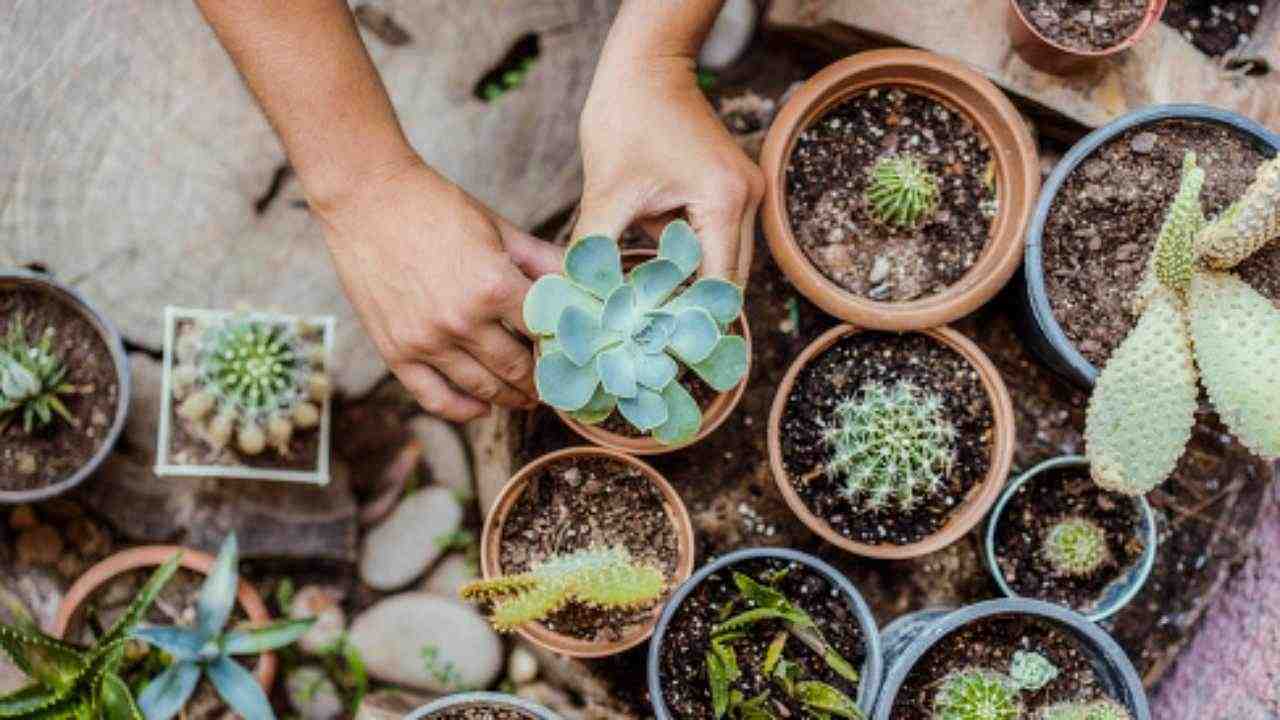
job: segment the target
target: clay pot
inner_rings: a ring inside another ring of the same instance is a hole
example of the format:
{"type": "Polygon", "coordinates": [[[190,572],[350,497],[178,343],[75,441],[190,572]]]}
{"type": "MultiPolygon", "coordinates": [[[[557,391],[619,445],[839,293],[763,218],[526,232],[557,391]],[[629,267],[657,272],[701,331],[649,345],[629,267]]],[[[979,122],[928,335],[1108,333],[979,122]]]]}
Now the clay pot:
{"type": "Polygon", "coordinates": [[[922,556],[946,547],[960,538],[980,522],[1000,494],[1010,469],[1016,440],[1014,415],[1010,395],[994,364],[972,341],[949,327],[919,331],[963,356],[976,371],[989,400],[994,421],[988,470],[984,479],[973,487],[966,498],[951,514],[945,525],[935,533],[915,543],[904,545],[871,545],[852,540],[839,533],[806,506],[791,482],[784,466],[781,442],[781,422],[788,397],[801,370],[844,337],[864,331],[850,325],[839,325],[822,334],[809,345],[790,366],[779,386],[770,412],[767,439],[770,464],[775,482],[788,506],[803,523],[827,541],[851,553],[872,558],[897,560],[922,556]]]}
{"type": "Polygon", "coordinates": [[[826,67],[795,92],[780,111],[768,133],[760,158],[767,186],[763,206],[764,229],[773,258],[797,289],[806,297],[828,313],[861,327],[898,331],[936,327],[965,316],[993,297],[1009,280],[1019,264],[1022,239],[1041,183],[1036,145],[1023,118],[996,86],[963,64],[925,52],[908,49],[887,49],[856,54],[826,67]],[[806,256],[793,234],[787,208],[785,169],[801,132],[842,101],[869,88],[886,86],[899,87],[933,98],[963,112],[989,142],[995,166],[999,212],[992,222],[989,239],[977,261],[960,279],[940,293],[907,302],[878,302],[850,293],[824,275],[806,256]]]}
{"type": "Polygon", "coordinates": [[[1116,45],[1102,50],[1086,50],[1070,48],[1051,40],[1041,33],[1025,15],[1017,0],[1008,0],[1007,26],[1013,49],[1029,64],[1048,73],[1067,74],[1088,70],[1102,60],[1131,48],[1147,34],[1163,14],[1168,0],[1148,0],[1146,12],[1143,21],[1131,35],[1116,45]]]}
{"type": "MultiPolygon", "coordinates": [[[[53,636],[65,638],[73,623],[79,620],[78,613],[88,598],[116,577],[135,570],[150,570],[162,565],[178,552],[182,553],[179,563],[182,568],[208,576],[215,563],[215,558],[203,552],[172,545],[151,545],[134,548],[112,555],[91,567],[71,586],[59,607],[52,629],[53,636]]],[[[252,625],[264,625],[270,622],[271,617],[261,596],[255,587],[242,579],[237,590],[237,601],[252,625]]],[[[259,655],[254,672],[261,687],[269,694],[277,671],[277,658],[272,652],[259,655]]]]}
{"type": "Polygon", "coordinates": [[[0,269],[0,290],[31,290],[45,293],[53,300],[64,304],[74,310],[94,328],[111,354],[116,373],[118,398],[116,410],[101,444],[90,459],[64,479],[52,484],[29,490],[0,490],[0,504],[22,504],[39,502],[66,492],[78,485],[98,468],[112,450],[123,430],[129,407],[131,392],[131,378],[127,356],[119,333],[108,319],[75,290],[55,281],[47,275],[20,269],[0,269]]]}
{"type": "Polygon", "coordinates": [[[446,711],[470,707],[503,709],[530,716],[539,720],[561,720],[559,716],[545,707],[526,699],[504,693],[486,692],[467,692],[445,696],[428,703],[407,716],[405,720],[423,720],[446,711]]]}
{"type": "MultiPolygon", "coordinates": [[[[695,548],[692,524],[686,507],[674,489],[658,471],[642,461],[612,449],[593,447],[575,447],[552,452],[529,463],[513,476],[502,489],[486,519],[481,538],[481,566],[484,579],[489,579],[501,576],[500,549],[505,522],[516,502],[528,487],[528,483],[550,464],[566,459],[600,458],[626,464],[640,471],[653,482],[662,496],[667,515],[676,532],[678,552],[675,575],[669,581],[672,588],[687,580],[693,569],[695,548]]],[[[643,643],[652,633],[662,609],[661,602],[653,609],[647,622],[619,641],[607,642],[590,642],[552,631],[539,623],[530,623],[516,631],[528,641],[554,652],[571,657],[592,658],[617,654],[643,643]]]]}
{"type": "MultiPolygon", "coordinates": [[[[597,445],[633,455],[652,455],[669,453],[696,444],[716,430],[732,413],[741,400],[750,376],[752,357],[752,340],[744,312],[731,328],[745,339],[748,349],[748,369],[741,382],[734,388],[715,397],[703,413],[703,422],[698,434],[688,442],[681,445],[664,445],[648,435],[633,437],[612,432],[599,425],[590,425],[579,422],[563,411],[555,410],[560,418],[576,433],[584,439],[597,445]]],[[[656,251],[648,249],[631,249],[622,252],[624,267],[629,268],[657,255],[656,251]]]]}

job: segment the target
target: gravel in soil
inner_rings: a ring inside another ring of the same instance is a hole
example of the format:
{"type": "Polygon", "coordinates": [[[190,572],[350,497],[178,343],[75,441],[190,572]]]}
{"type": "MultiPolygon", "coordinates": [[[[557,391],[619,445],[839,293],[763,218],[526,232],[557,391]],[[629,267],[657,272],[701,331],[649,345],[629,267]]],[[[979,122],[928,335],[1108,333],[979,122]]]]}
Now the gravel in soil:
{"type": "MultiPolygon", "coordinates": [[[[668,514],[660,491],[641,471],[611,459],[592,457],[565,459],[551,464],[532,480],[510,510],[503,528],[499,562],[504,574],[520,573],[557,554],[568,554],[591,547],[626,546],[634,561],[661,568],[669,582],[674,579],[678,560],[678,542],[673,522],[668,514]]],[[[611,642],[623,639],[649,619],[653,605],[627,610],[596,608],[570,603],[543,622],[548,629],[587,641],[611,642]]]]}
{"type": "Polygon", "coordinates": [[[839,103],[799,135],[786,169],[787,208],[793,233],[809,260],[827,277],[852,294],[878,301],[906,301],[937,294],[958,281],[979,258],[990,234],[991,221],[995,214],[994,165],[988,142],[962,112],[931,97],[895,88],[874,88],[839,103]],[[879,159],[893,155],[914,155],[938,181],[939,197],[936,208],[912,229],[881,224],[871,213],[866,198],[870,172],[879,159]]]}
{"type": "Polygon", "coordinates": [[[1114,47],[1132,36],[1140,27],[1147,10],[1149,0],[1016,0],[1024,15],[1037,31],[1056,44],[1075,50],[1090,52],[1104,51],[1114,47]]]}
{"type": "MultiPolygon", "coordinates": [[[[749,560],[711,574],[688,595],[673,616],[665,634],[659,660],[659,672],[664,699],[673,717],[682,720],[709,720],[714,717],[706,661],[713,626],[747,607],[734,605],[726,616],[723,608],[740,595],[732,577],[737,571],[765,584],[770,576],[786,570],[774,586],[814,619],[827,642],[855,668],[861,669],[865,655],[864,642],[856,614],[847,600],[826,577],[802,564],[774,559],[749,560]]],[[[749,700],[767,691],[775,717],[809,717],[806,711],[760,670],[766,651],[776,636],[786,630],[780,620],[753,623],[744,638],[731,643],[742,676],[730,685],[749,700]]],[[[856,702],[858,687],[829,668],[822,658],[791,636],[784,646],[783,657],[801,665],[804,677],[828,683],[856,702]]]]}
{"type": "Polygon", "coordinates": [[[781,444],[784,467],[806,506],[845,537],[867,544],[909,544],[923,539],[940,529],[985,476],[989,467],[994,420],[990,402],[975,369],[960,354],[921,333],[895,334],[867,331],[845,337],[815,359],[800,372],[788,398],[781,421],[781,444]],[[955,463],[939,489],[924,495],[912,509],[905,512],[895,507],[872,511],[860,507],[847,497],[842,483],[824,473],[832,453],[822,435],[833,419],[836,405],[873,381],[888,386],[907,380],[927,392],[938,395],[943,402],[942,413],[957,431],[955,463]]]}
{"type": "Polygon", "coordinates": [[[1131,498],[1102,490],[1093,483],[1086,470],[1079,468],[1062,468],[1047,471],[1024,483],[1006,505],[996,529],[995,544],[996,559],[1006,581],[1018,595],[1055,602],[1086,613],[1094,610],[1105,589],[1138,562],[1145,548],[1141,536],[1141,517],[1131,498]],[[1103,566],[1093,573],[1084,577],[1064,574],[1055,570],[1044,554],[1044,542],[1055,523],[1077,517],[1092,521],[1105,531],[1108,557],[1103,566]]]}
{"type": "MultiPolygon", "coordinates": [[[[1043,234],[1045,284],[1052,310],[1068,338],[1091,363],[1100,368],[1137,323],[1131,304],[1169,205],[1178,188],[1184,153],[1193,150],[1206,174],[1201,200],[1207,217],[1213,217],[1241,195],[1254,178],[1256,167],[1267,158],[1251,139],[1226,126],[1218,123],[1166,120],[1132,129],[1107,142],[1072,172],[1053,201],[1043,234]]],[[[1280,303],[1280,243],[1273,243],[1237,267],[1236,272],[1263,295],[1280,303]]]]}
{"type": "Polygon", "coordinates": [[[931,720],[934,696],[940,682],[953,673],[974,667],[1007,674],[1016,651],[1035,652],[1049,660],[1059,671],[1058,676],[1039,691],[1020,693],[1025,711],[1020,717],[1037,717],[1039,711],[1056,703],[1077,700],[1089,700],[1106,697],[1094,669],[1094,658],[1080,640],[1066,628],[1050,621],[1022,615],[997,615],[972,622],[955,630],[939,641],[921,657],[907,675],[894,702],[892,720],[931,720]]]}
{"type": "Polygon", "coordinates": [[[67,372],[65,381],[77,387],[75,392],[58,396],[76,422],[73,426],[56,413],[48,426],[25,433],[21,416],[12,417],[0,434],[0,492],[38,489],[63,481],[90,460],[104,441],[115,418],[120,399],[115,364],[110,351],[93,326],[73,308],[51,293],[26,289],[0,291],[0,337],[7,336],[16,317],[21,316],[28,342],[38,342],[48,327],[55,331],[51,350],[62,362],[67,372]]]}
{"type": "Polygon", "coordinates": [[[470,706],[449,708],[432,714],[428,717],[440,720],[534,720],[532,715],[516,709],[487,705],[474,705],[470,706]]]}
{"type": "Polygon", "coordinates": [[[1266,0],[1169,0],[1161,21],[1175,29],[1205,54],[1214,57],[1220,57],[1248,42],[1258,22],[1266,0]]]}

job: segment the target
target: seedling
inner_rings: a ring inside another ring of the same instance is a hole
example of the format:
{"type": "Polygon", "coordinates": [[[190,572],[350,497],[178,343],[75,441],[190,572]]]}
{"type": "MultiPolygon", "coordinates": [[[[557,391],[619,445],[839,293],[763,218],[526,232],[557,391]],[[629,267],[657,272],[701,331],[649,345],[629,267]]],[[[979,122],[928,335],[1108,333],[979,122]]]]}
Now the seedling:
{"type": "Polygon", "coordinates": [[[67,369],[61,360],[53,353],[54,329],[48,326],[37,342],[28,342],[22,314],[15,312],[5,337],[0,338],[0,433],[15,419],[21,418],[23,431],[28,434],[53,424],[55,414],[74,427],[78,424],[63,402],[61,397],[81,392],[75,385],[66,381],[67,369]]]}

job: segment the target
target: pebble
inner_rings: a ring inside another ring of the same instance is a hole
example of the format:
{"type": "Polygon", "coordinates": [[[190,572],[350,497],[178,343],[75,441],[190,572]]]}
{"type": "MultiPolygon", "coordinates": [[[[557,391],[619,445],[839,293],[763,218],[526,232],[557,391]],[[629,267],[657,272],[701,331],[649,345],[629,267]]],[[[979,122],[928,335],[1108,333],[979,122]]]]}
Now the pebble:
{"type": "Polygon", "coordinates": [[[478,579],[479,575],[474,561],[470,560],[462,553],[452,553],[439,562],[423,584],[422,590],[445,597],[456,598],[461,587],[472,580],[478,579]]]}
{"type": "Polygon", "coordinates": [[[393,590],[403,587],[421,575],[442,553],[436,539],[451,535],[458,530],[462,520],[462,508],[452,491],[442,487],[429,487],[414,493],[405,498],[386,520],[371,529],[365,537],[360,558],[360,574],[365,583],[378,590],[393,590]]]}
{"type": "Polygon", "coordinates": [[[886,257],[879,255],[874,260],[868,279],[869,283],[875,285],[880,283],[887,278],[891,269],[891,263],[886,257]]]}
{"type": "Polygon", "coordinates": [[[316,585],[308,585],[299,590],[294,596],[289,612],[291,619],[300,619],[315,618],[316,622],[312,626],[298,641],[299,647],[306,653],[319,654],[335,646],[340,640],[346,628],[346,616],[341,606],[336,592],[316,585]]]}
{"type": "Polygon", "coordinates": [[[63,539],[56,529],[48,525],[38,525],[20,533],[16,542],[16,562],[19,567],[30,567],[56,564],[62,554],[64,546],[63,539]]]}
{"type": "Polygon", "coordinates": [[[289,672],[286,678],[286,691],[290,704],[303,720],[336,720],[345,714],[344,704],[336,686],[321,667],[309,665],[305,665],[296,668],[289,672]]]}
{"type": "Polygon", "coordinates": [[[1131,141],[1131,149],[1136,153],[1143,154],[1147,154],[1153,151],[1156,145],[1158,138],[1154,133],[1148,132],[1143,132],[1134,136],[1131,141]]]}
{"type": "Polygon", "coordinates": [[[882,300],[889,297],[891,293],[891,287],[887,282],[876,286],[869,291],[868,296],[874,300],[882,300]]]}
{"type": "Polygon", "coordinates": [[[467,496],[473,495],[473,473],[465,443],[456,428],[446,421],[431,416],[421,415],[410,421],[410,432],[423,448],[423,461],[433,482],[438,485],[452,489],[467,496]]]}
{"type": "Polygon", "coordinates": [[[512,682],[518,685],[522,685],[531,682],[537,677],[539,668],[537,660],[533,653],[523,646],[518,646],[511,652],[507,662],[507,678],[512,682]]]}

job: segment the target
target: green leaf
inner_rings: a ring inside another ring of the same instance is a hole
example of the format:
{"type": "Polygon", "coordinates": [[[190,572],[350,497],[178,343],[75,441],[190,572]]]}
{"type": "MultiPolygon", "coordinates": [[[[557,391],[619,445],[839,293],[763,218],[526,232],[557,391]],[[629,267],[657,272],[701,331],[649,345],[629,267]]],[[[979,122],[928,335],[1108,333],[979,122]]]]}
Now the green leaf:
{"type": "Polygon", "coordinates": [[[575,283],[599,299],[604,299],[616,288],[623,283],[620,252],[616,241],[604,235],[589,235],[573,243],[567,250],[564,261],[565,274],[575,283]]]}
{"type": "Polygon", "coordinates": [[[589,402],[578,410],[567,413],[576,420],[587,425],[594,425],[604,421],[611,415],[616,406],[616,398],[605,391],[603,386],[598,386],[589,402]]]}
{"type": "Polygon", "coordinates": [[[9,625],[0,625],[0,647],[23,673],[42,686],[60,691],[68,690],[88,669],[89,662],[81,650],[35,630],[23,630],[9,625]]]}
{"type": "Polygon", "coordinates": [[[671,261],[677,265],[683,274],[682,281],[694,273],[700,265],[702,258],[701,244],[691,226],[685,220],[676,220],[667,224],[661,234],[659,241],[659,257],[671,261]]]}
{"type": "Polygon", "coordinates": [[[738,385],[746,374],[748,367],[748,348],[744,337],[733,335],[723,335],[709,355],[704,360],[690,364],[691,369],[714,389],[720,392],[726,392],[738,385]]]}
{"type": "Polygon", "coordinates": [[[259,654],[290,645],[307,632],[315,622],[314,618],[299,620],[280,620],[261,627],[230,631],[224,637],[222,643],[224,653],[231,655],[259,654]]]}
{"type": "Polygon", "coordinates": [[[599,354],[596,359],[595,368],[605,391],[620,399],[627,398],[634,398],[638,392],[636,372],[632,349],[625,345],[605,351],[599,354]]]}
{"type": "Polygon", "coordinates": [[[686,363],[691,365],[706,360],[715,348],[721,336],[719,327],[709,312],[700,308],[687,308],[679,312],[676,316],[675,330],[669,341],[670,347],[674,354],[686,363]]]}
{"type": "Polygon", "coordinates": [[[535,370],[535,382],[539,397],[550,405],[559,409],[569,411],[579,410],[590,401],[599,382],[596,372],[596,365],[591,363],[583,367],[576,366],[562,351],[557,353],[543,354],[538,359],[535,370]]]}
{"type": "Polygon", "coordinates": [[[777,608],[798,611],[788,599],[777,589],[758,582],[743,572],[733,572],[733,580],[743,598],[758,607],[777,608]]]}
{"type": "Polygon", "coordinates": [[[675,361],[665,353],[651,354],[640,352],[633,352],[636,367],[637,380],[641,385],[656,391],[661,391],[672,383],[678,372],[678,367],[675,361]]]}
{"type": "Polygon", "coordinates": [[[861,720],[864,716],[854,701],[832,686],[818,681],[803,681],[797,683],[795,687],[795,698],[809,709],[831,714],[849,720],[861,720]]]}
{"type": "Polygon", "coordinates": [[[611,342],[619,342],[619,337],[606,335],[601,326],[598,317],[578,307],[570,306],[565,308],[558,323],[556,336],[566,356],[577,365],[581,367],[590,362],[597,352],[611,342]]]}
{"type": "Polygon", "coordinates": [[[661,396],[648,389],[638,388],[634,398],[620,398],[618,402],[618,408],[622,415],[635,427],[642,432],[647,432],[664,424],[668,418],[668,410],[665,402],[661,396]]]}
{"type": "Polygon", "coordinates": [[[231,709],[247,720],[274,720],[274,715],[265,694],[253,675],[236,661],[225,656],[208,663],[206,672],[218,693],[231,709]]]}
{"type": "Polygon", "coordinates": [[[140,707],[148,720],[169,720],[179,713],[194,692],[202,673],[199,665],[187,662],[177,662],[172,664],[161,673],[149,681],[143,689],[138,699],[140,707]]]}
{"type": "Polygon", "coordinates": [[[630,272],[630,283],[635,289],[637,307],[641,310],[657,308],[668,298],[686,277],[678,265],[670,260],[658,258],[645,261],[630,272]]]}
{"type": "Polygon", "coordinates": [[[238,543],[235,532],[227,534],[223,542],[213,568],[206,578],[197,601],[197,628],[201,638],[207,640],[217,637],[225,627],[235,603],[239,580],[238,575],[238,543]]]}
{"type": "Polygon", "coordinates": [[[552,336],[556,331],[560,317],[567,307],[573,306],[593,314],[599,314],[602,309],[601,301],[560,275],[545,275],[533,283],[525,298],[523,306],[523,315],[525,323],[533,333],[544,336],[552,336]]]}
{"type": "Polygon", "coordinates": [[[701,411],[695,400],[679,382],[671,381],[661,392],[661,396],[666,405],[668,414],[667,420],[653,431],[653,437],[660,443],[670,446],[678,445],[687,442],[696,436],[701,427],[702,419],[701,411]]]}
{"type": "Polygon", "coordinates": [[[860,673],[844,658],[832,647],[828,646],[826,651],[823,655],[823,659],[828,666],[839,675],[849,681],[855,683],[859,682],[860,678],[860,673]]]}
{"type": "Polygon", "coordinates": [[[193,628],[162,626],[141,626],[133,629],[129,634],[130,638],[142,641],[172,656],[177,660],[197,660],[207,641],[200,632],[193,628]]]}
{"type": "Polygon", "coordinates": [[[127,609],[104,636],[98,639],[98,647],[111,645],[123,639],[143,617],[163,588],[177,571],[181,555],[180,551],[154,571],[127,609]]]}
{"type": "Polygon", "coordinates": [[[712,650],[707,653],[706,660],[709,687],[712,700],[714,718],[718,720],[724,717],[728,709],[730,696],[729,691],[730,684],[729,675],[723,656],[715,650],[714,644],[712,650]]]}
{"type": "Polygon", "coordinates": [[[719,278],[704,278],[696,281],[687,289],[667,304],[666,308],[672,311],[677,311],[691,307],[699,307],[708,311],[722,327],[727,325],[739,317],[743,306],[743,291],[739,286],[719,278]]]}
{"type": "Polygon", "coordinates": [[[766,651],[766,655],[761,667],[762,671],[765,675],[772,675],[778,663],[782,658],[782,653],[785,648],[786,642],[789,636],[787,632],[783,631],[778,633],[770,644],[766,651]]]}
{"type": "Polygon", "coordinates": [[[103,675],[99,682],[97,693],[97,703],[102,720],[143,720],[143,715],[136,703],[129,687],[117,674],[111,672],[103,675]]]}
{"type": "Polygon", "coordinates": [[[758,607],[740,613],[713,627],[712,634],[716,635],[745,628],[757,623],[775,619],[790,623],[803,624],[812,622],[808,615],[796,608],[780,608],[758,607]]]}
{"type": "Polygon", "coordinates": [[[60,691],[35,683],[21,688],[14,692],[0,696],[0,718],[13,718],[26,717],[30,714],[49,707],[65,697],[65,691],[60,691]]]}
{"type": "Polygon", "coordinates": [[[737,705],[736,712],[739,720],[775,720],[775,717],[769,709],[768,705],[769,695],[769,691],[765,690],[753,698],[737,705]]]}

